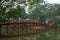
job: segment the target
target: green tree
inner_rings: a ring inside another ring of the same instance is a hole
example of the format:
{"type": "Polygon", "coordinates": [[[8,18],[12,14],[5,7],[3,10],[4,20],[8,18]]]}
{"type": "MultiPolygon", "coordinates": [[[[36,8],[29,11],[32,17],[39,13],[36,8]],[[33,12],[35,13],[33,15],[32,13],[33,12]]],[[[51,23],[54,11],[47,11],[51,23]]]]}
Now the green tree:
{"type": "Polygon", "coordinates": [[[27,16],[25,8],[27,6],[29,6],[29,12],[31,8],[32,9],[33,9],[35,5],[36,7],[39,3],[43,3],[45,1],[43,0],[0,0],[0,20],[5,20],[6,18],[10,19],[8,18],[16,18],[17,19],[19,17],[23,19],[27,18],[27,16]]]}
{"type": "Polygon", "coordinates": [[[7,18],[9,19],[9,18],[16,18],[17,19],[18,17],[23,17],[24,18],[25,15],[26,15],[25,10],[24,8],[25,6],[23,4],[24,3],[24,0],[21,1],[21,0],[0,0],[0,20],[5,20],[7,18]],[[21,4],[22,4],[22,5],[21,4]],[[23,5],[23,6],[22,5],[23,5]]]}
{"type": "Polygon", "coordinates": [[[39,15],[42,15],[41,9],[42,10],[44,3],[45,5],[44,0],[38,0],[38,1],[34,0],[34,2],[33,3],[35,4],[31,4],[30,4],[29,9],[28,13],[29,11],[28,17],[31,19],[35,20],[39,20],[40,18],[40,16],[42,20],[42,17],[39,15]],[[35,1],[37,2],[35,3],[34,3],[35,1]]]}

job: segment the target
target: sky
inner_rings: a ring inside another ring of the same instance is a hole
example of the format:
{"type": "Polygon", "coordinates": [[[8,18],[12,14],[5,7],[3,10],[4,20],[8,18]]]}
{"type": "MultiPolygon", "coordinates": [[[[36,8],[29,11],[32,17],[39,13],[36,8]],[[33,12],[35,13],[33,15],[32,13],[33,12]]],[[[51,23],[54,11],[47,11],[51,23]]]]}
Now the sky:
{"type": "Polygon", "coordinates": [[[60,4],[60,0],[47,0],[48,3],[56,3],[60,4]]]}

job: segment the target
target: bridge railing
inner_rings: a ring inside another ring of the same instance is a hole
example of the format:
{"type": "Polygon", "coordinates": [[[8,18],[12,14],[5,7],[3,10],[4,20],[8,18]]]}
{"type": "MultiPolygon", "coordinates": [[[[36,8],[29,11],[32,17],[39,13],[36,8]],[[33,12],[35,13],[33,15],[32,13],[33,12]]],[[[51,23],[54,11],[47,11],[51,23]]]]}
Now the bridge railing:
{"type": "Polygon", "coordinates": [[[8,21],[1,21],[0,24],[0,35],[3,36],[29,36],[40,33],[41,31],[44,32],[46,31],[46,23],[37,21],[38,20],[10,20],[8,21]]]}

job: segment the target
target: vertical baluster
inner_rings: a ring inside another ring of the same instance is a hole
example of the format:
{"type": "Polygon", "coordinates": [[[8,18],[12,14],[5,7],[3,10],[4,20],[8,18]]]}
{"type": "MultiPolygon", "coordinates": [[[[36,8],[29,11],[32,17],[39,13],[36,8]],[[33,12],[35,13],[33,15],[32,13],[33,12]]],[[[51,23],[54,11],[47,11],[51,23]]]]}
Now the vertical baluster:
{"type": "Polygon", "coordinates": [[[28,30],[28,25],[29,25],[27,21],[26,26],[26,32],[28,32],[29,28],[28,30]]]}
{"type": "Polygon", "coordinates": [[[23,33],[23,27],[24,25],[23,22],[21,28],[22,26],[22,35],[23,33]]]}
{"type": "Polygon", "coordinates": [[[11,22],[13,23],[12,26],[12,35],[14,35],[14,20],[11,22]]]}
{"type": "Polygon", "coordinates": [[[1,29],[2,25],[0,25],[0,36],[1,34],[1,29]]]}
{"type": "Polygon", "coordinates": [[[20,25],[22,24],[17,24],[18,32],[19,37],[20,35],[20,25]]]}
{"type": "Polygon", "coordinates": [[[12,26],[12,33],[14,36],[14,23],[12,26]]]}
{"type": "Polygon", "coordinates": [[[6,29],[7,34],[5,35],[8,35],[8,24],[5,26],[7,26],[6,29]]]}

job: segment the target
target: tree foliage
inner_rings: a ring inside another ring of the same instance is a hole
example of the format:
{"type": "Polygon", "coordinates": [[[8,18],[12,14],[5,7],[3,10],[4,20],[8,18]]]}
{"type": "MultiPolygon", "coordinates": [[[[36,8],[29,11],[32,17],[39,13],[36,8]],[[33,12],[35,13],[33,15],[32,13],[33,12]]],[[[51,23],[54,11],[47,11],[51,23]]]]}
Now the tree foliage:
{"type": "MultiPolygon", "coordinates": [[[[25,19],[27,15],[25,9],[26,6],[30,5],[29,7],[30,9],[34,8],[34,6],[36,6],[37,4],[44,2],[43,0],[0,0],[0,20],[5,20],[7,18],[9,19],[9,18],[17,18],[19,17],[23,19],[25,19]],[[36,4],[36,5],[35,5],[36,4]]],[[[30,11],[30,10],[29,10],[30,11]]]]}

